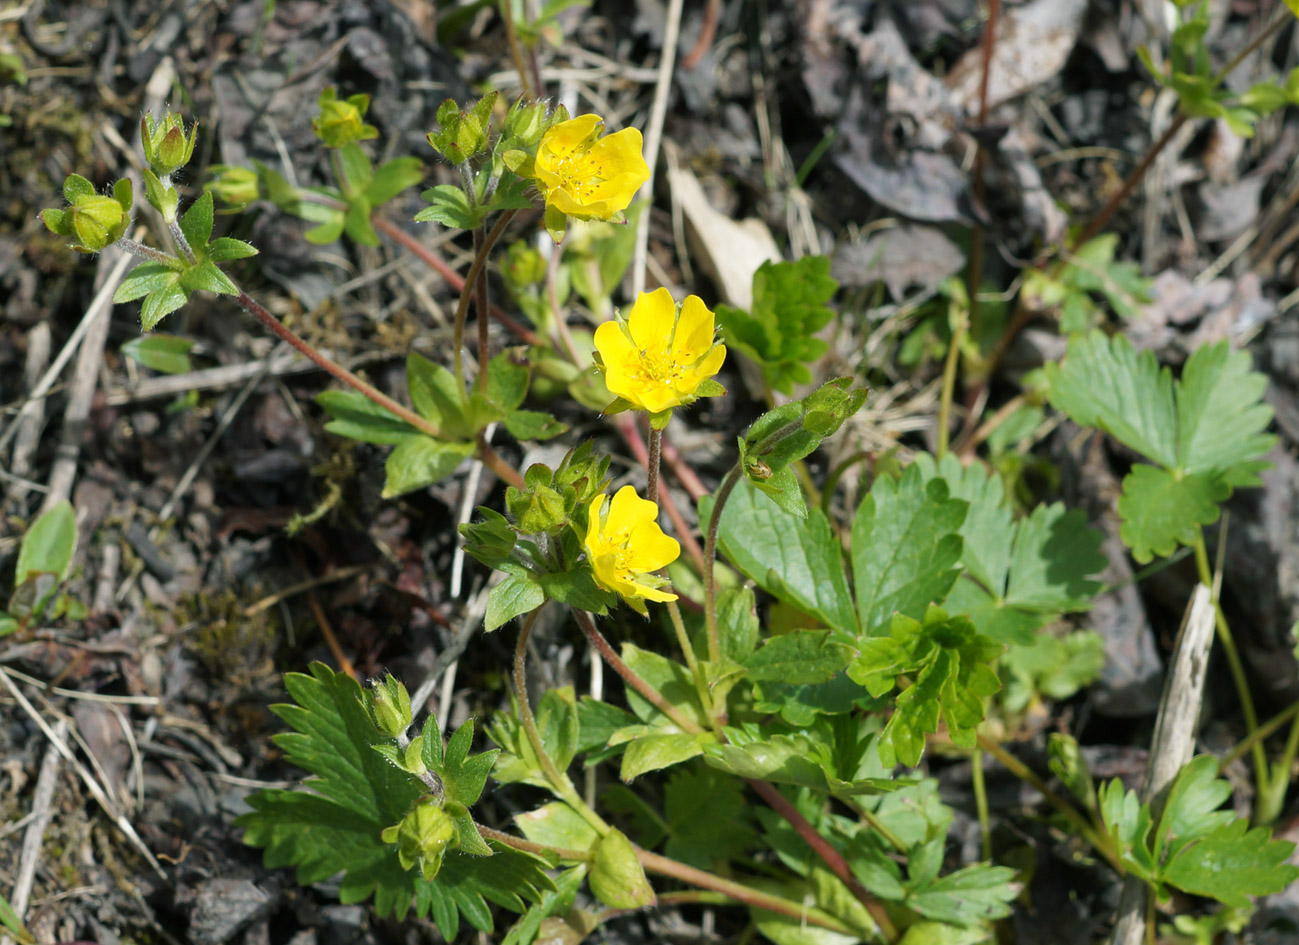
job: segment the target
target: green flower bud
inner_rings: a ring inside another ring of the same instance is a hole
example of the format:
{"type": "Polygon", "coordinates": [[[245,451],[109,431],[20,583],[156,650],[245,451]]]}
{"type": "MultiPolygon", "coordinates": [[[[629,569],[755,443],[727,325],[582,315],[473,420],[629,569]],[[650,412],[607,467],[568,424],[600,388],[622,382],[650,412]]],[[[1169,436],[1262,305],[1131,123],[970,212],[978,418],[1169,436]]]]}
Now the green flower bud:
{"type": "Polygon", "coordinates": [[[510,108],[503,125],[503,137],[509,140],[512,148],[531,149],[535,147],[548,125],[545,102],[536,102],[526,103],[521,99],[510,108]]]}
{"type": "Polygon", "coordinates": [[[260,186],[257,172],[251,168],[226,165],[214,165],[208,169],[217,176],[206,184],[205,188],[213,193],[214,197],[230,205],[230,211],[240,210],[260,197],[260,186]]]}
{"type": "Polygon", "coordinates": [[[459,847],[459,835],[451,818],[445,810],[430,798],[423,798],[398,824],[385,828],[380,835],[384,843],[396,843],[399,861],[404,869],[409,870],[418,865],[425,880],[432,881],[439,871],[446,851],[459,847]]]}
{"type": "Polygon", "coordinates": [[[522,240],[509,245],[500,267],[502,275],[512,287],[519,288],[545,283],[547,266],[546,261],[537,250],[522,240]]]}
{"type": "Polygon", "coordinates": [[[168,112],[158,121],[151,115],[146,115],[141,121],[141,140],[145,158],[154,172],[162,179],[189,162],[196,143],[198,122],[192,124],[187,137],[183,119],[172,112],[168,112]]]}
{"type": "Polygon", "coordinates": [[[74,174],[65,179],[64,194],[70,206],[65,210],[46,209],[40,214],[47,228],[57,234],[76,239],[72,248],[79,252],[88,253],[98,252],[121,238],[130,222],[130,212],[133,201],[132,185],[128,179],[119,180],[114,186],[112,196],[97,195],[92,184],[84,178],[74,174]]]}
{"type": "Polygon", "coordinates": [[[412,709],[407,691],[402,683],[389,674],[384,680],[375,683],[367,696],[367,708],[372,719],[378,728],[385,734],[395,739],[403,735],[412,723],[412,709]]]}
{"type": "Polygon", "coordinates": [[[364,94],[353,95],[344,100],[339,100],[333,86],[322,90],[319,100],[320,113],[312,122],[313,130],[326,147],[338,148],[354,142],[376,138],[378,134],[378,129],[362,121],[369,105],[369,96],[364,94]]]}

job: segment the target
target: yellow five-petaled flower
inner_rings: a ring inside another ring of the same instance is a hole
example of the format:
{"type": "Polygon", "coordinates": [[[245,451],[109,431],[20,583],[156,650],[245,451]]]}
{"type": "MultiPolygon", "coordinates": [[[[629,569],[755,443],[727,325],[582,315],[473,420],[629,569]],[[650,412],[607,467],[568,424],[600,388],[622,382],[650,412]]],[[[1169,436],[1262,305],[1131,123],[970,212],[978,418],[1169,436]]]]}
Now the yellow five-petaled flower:
{"type": "Polygon", "coordinates": [[[565,215],[580,219],[608,219],[627,208],[637,191],[649,177],[649,168],[642,154],[642,135],[636,128],[628,128],[600,138],[603,122],[597,115],[589,114],[555,124],[546,131],[539,143],[534,165],[535,178],[547,206],[565,215]]]}
{"type": "Polygon", "coordinates": [[[585,546],[595,579],[600,586],[619,595],[641,614],[646,614],[645,600],[664,602],[676,599],[676,595],[661,589],[665,581],[654,573],[676,560],[680,552],[679,542],[663,533],[657,522],[658,508],[656,503],[640,498],[631,485],[621,488],[614,496],[605,513],[606,494],[599,495],[590,504],[585,546]]]}
{"type": "MultiPolygon", "coordinates": [[[[726,347],[714,342],[714,315],[697,296],[688,296],[679,309],[666,287],[640,295],[625,322],[612,321],[599,325],[593,339],[602,361],[606,385],[610,392],[640,409],[656,414],[691,402],[701,395],[700,386],[719,371],[725,358],[726,347]]],[[[719,393],[721,388],[714,383],[713,393],[719,393]]]]}

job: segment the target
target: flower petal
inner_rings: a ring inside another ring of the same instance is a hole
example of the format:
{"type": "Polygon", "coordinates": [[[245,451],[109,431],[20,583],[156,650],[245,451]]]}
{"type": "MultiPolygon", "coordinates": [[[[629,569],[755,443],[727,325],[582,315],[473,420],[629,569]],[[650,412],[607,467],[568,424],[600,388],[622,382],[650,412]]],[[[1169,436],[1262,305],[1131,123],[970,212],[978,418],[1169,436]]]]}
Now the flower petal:
{"type": "Polygon", "coordinates": [[[698,296],[690,295],[683,302],[673,338],[671,352],[681,364],[692,364],[708,351],[714,341],[714,313],[707,308],[698,296]]]}
{"type": "Polygon", "coordinates": [[[616,493],[611,503],[609,515],[605,524],[604,531],[610,535],[624,533],[629,535],[644,524],[652,523],[657,519],[658,509],[656,503],[640,498],[632,485],[625,485],[616,493]]]}
{"type": "Polygon", "coordinates": [[[661,287],[652,292],[640,294],[633,306],[628,319],[629,334],[633,343],[638,349],[665,350],[677,315],[676,304],[667,288],[661,287]]]}
{"type": "Polygon", "coordinates": [[[643,585],[635,585],[637,595],[651,601],[662,602],[677,600],[678,598],[676,594],[643,585]]]}
{"type": "Polygon", "coordinates": [[[649,522],[635,529],[630,535],[629,546],[631,550],[632,567],[639,571],[646,572],[658,571],[677,559],[680,554],[680,545],[677,540],[664,534],[656,522],[649,522]]]}

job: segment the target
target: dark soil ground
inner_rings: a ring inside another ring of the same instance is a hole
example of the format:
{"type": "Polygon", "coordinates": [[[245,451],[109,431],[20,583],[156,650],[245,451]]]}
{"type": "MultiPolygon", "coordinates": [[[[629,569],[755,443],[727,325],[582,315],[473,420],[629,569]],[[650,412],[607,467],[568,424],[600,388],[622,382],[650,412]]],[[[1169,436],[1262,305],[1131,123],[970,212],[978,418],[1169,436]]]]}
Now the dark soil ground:
{"type": "MultiPolygon", "coordinates": [[[[281,351],[227,299],[201,296],[161,328],[194,341],[194,373],[175,382],[138,366],[120,351],[138,332],[138,306],[116,306],[38,397],[32,391],[88,315],[119,254],[78,257],[36,219],[72,171],[101,186],[139,170],[138,120],[165,103],[200,121],[199,149],[180,183],[185,198],[199,194],[211,164],[261,161],[307,185],[328,179],[310,124],[321,88],[370,93],[379,155],[416,154],[428,163],[427,182],[452,179],[424,142],[440,101],[489,86],[517,95],[519,84],[494,7],[420,2],[9,0],[1,11],[0,62],[0,316],[0,433],[20,428],[0,451],[0,586],[7,588],[24,525],[53,497],[73,500],[80,535],[69,592],[88,612],[0,642],[0,848],[0,893],[30,873],[24,918],[39,941],[316,943],[438,940],[430,923],[392,925],[263,865],[231,825],[252,790],[298,777],[267,738],[283,727],[267,706],[284,698],[279,675],[317,659],[420,682],[439,678],[430,706],[454,723],[501,705],[509,639],[470,632],[487,573],[458,557],[455,525],[476,504],[500,504],[500,484],[470,471],[397,501],[379,501],[384,453],[326,435],[314,399],[327,377],[281,351]],[[329,509],[291,535],[285,525],[327,501],[329,509]]],[[[972,0],[712,1],[685,4],[658,165],[647,282],[737,303],[765,252],[832,255],[843,319],[821,376],[856,372],[876,394],[814,473],[858,450],[931,449],[940,358],[908,337],[945,277],[964,270],[974,224],[985,231],[984,285],[1011,289],[1023,265],[1104,204],[1177,110],[1139,66],[1137,46],[1164,41],[1158,2],[1052,0],[1008,5],[1009,30],[997,43],[987,128],[977,126],[981,5],[972,0]],[[970,182],[976,132],[993,145],[982,198],[970,182]]],[[[1292,108],[1266,119],[1248,140],[1207,119],[1186,123],[1112,223],[1121,257],[1155,279],[1154,296],[1128,330],[1172,365],[1201,343],[1229,337],[1267,373],[1280,441],[1264,488],[1239,494],[1231,509],[1224,592],[1265,718],[1299,695],[1290,631],[1299,615],[1299,297],[1299,117],[1292,108]]],[[[309,245],[302,223],[260,206],[218,224],[262,251],[230,272],[288,324],[389,391],[400,391],[407,350],[446,355],[454,290],[402,246],[309,245]]],[[[1062,727],[1084,741],[1099,777],[1140,772],[1167,653],[1195,574],[1185,561],[1135,585],[1120,549],[1090,624],[1107,636],[1108,667],[1087,693],[1043,713],[1019,755],[1044,772],[1041,732],[1062,727]]],[[[660,0],[598,0],[563,13],[540,62],[548,94],[619,126],[647,124],[667,17],[660,0]]],[[[1051,846],[1058,839],[1019,812],[1036,800],[995,767],[989,770],[998,830],[1042,845],[1032,899],[1006,933],[1020,942],[1087,943],[1111,923],[1118,886],[1051,846]]],[[[1115,484],[1130,459],[1062,427],[1040,443],[1069,496],[1111,531],[1115,484]]],[[[732,364],[723,379],[735,395],[675,422],[671,436],[711,490],[735,435],[761,409],[732,364]]],[[[1048,316],[1021,332],[989,387],[989,413],[1013,395],[1023,372],[1064,351],[1048,316]]],[[[1272,0],[1216,3],[1211,49],[1225,62],[1272,13],[1272,0]]],[[[409,218],[422,206],[415,187],[384,212],[463,274],[469,244],[409,218]]],[[[661,912],[618,921],[599,933],[610,938],[699,940],[697,917],[661,912]]],[[[545,678],[585,685],[585,655],[568,629],[554,626],[540,640],[545,678]]],[[[1299,63],[1299,31],[1285,28],[1231,78],[1240,87],[1299,63]]],[[[1215,674],[1201,731],[1207,747],[1241,736],[1231,685],[1215,674]]],[[[637,463],[611,426],[569,404],[562,417],[616,455],[620,475],[637,463]]],[[[969,767],[943,763],[948,801],[969,811],[969,767]]],[[[1299,916],[1299,899],[1282,894],[1266,905],[1254,941],[1274,941],[1265,917],[1299,916]]],[[[508,802],[489,799],[479,819],[503,824],[508,802]]],[[[138,213],[151,241],[162,240],[155,218],[138,213]]],[[[537,231],[537,219],[519,221],[516,239],[537,231]]]]}

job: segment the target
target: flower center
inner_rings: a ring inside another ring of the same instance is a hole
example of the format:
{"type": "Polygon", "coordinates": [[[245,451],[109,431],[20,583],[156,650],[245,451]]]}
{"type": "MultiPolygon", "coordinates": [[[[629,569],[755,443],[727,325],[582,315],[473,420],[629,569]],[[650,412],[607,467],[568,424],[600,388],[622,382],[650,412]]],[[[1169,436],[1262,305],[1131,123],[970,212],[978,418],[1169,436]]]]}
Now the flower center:
{"type": "Polygon", "coordinates": [[[594,162],[589,153],[573,150],[555,153],[551,171],[559,178],[559,187],[575,199],[589,199],[593,197],[597,185],[604,181],[600,174],[602,167],[594,162]]]}
{"type": "Polygon", "coordinates": [[[683,365],[666,350],[656,350],[641,348],[639,352],[638,364],[630,376],[640,383],[670,387],[682,378],[683,365]]]}

